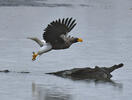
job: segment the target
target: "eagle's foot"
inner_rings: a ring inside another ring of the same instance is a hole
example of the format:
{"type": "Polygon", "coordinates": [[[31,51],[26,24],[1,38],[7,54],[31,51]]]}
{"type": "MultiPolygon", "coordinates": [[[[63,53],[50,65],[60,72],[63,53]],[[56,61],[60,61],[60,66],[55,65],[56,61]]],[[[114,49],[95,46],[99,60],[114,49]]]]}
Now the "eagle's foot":
{"type": "Polygon", "coordinates": [[[33,51],[32,60],[33,61],[35,61],[37,56],[38,56],[38,54],[34,52],[33,51]]]}

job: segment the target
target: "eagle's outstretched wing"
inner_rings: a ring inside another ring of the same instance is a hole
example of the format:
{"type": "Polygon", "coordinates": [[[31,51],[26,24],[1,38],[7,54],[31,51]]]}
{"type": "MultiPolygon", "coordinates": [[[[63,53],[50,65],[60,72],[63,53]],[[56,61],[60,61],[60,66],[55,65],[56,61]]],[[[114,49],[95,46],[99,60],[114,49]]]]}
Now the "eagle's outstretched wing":
{"type": "Polygon", "coordinates": [[[50,23],[44,31],[45,31],[43,35],[44,40],[47,42],[51,43],[51,45],[55,44],[59,42],[64,42],[63,38],[61,38],[61,35],[65,35],[69,32],[75,27],[76,23],[74,22],[76,21],[74,18],[74,20],[71,18],[65,18],[67,19],[63,18],[62,20],[59,19],[50,23]]]}

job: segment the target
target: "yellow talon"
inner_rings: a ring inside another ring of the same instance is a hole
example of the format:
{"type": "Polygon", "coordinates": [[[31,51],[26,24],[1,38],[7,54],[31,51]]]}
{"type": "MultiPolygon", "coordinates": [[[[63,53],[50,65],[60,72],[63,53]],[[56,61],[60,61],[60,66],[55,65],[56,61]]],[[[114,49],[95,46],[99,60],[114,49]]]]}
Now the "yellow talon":
{"type": "Polygon", "coordinates": [[[33,51],[32,60],[33,61],[35,61],[37,56],[38,56],[38,54],[34,52],[33,51]]]}
{"type": "Polygon", "coordinates": [[[79,42],[83,42],[84,41],[80,38],[79,37],[77,41],[79,42]]]}

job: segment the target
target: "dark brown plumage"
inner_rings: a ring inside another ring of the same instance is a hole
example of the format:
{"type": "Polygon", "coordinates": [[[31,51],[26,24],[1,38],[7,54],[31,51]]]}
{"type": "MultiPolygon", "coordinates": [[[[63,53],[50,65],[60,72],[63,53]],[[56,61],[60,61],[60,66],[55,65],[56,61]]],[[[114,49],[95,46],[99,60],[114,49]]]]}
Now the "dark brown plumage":
{"type": "Polygon", "coordinates": [[[71,45],[72,44],[76,42],[78,42],[78,38],[76,38],[68,36],[67,35],[75,26],[76,25],[75,20],[76,22],[75,18],[74,20],[71,18],[64,18],[62,19],[63,20],[59,19],[50,23],[44,31],[45,31],[43,35],[43,37],[46,42],[51,44],[52,45],[52,49],[62,49],[69,48],[71,45]]]}

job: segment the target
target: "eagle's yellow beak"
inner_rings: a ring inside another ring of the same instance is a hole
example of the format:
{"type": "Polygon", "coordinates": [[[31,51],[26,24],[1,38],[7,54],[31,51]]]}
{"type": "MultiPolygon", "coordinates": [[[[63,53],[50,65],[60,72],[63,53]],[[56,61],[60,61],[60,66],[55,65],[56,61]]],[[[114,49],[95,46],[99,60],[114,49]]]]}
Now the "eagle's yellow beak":
{"type": "Polygon", "coordinates": [[[32,60],[33,61],[35,61],[37,56],[38,56],[38,54],[34,52],[33,51],[32,60]]]}
{"type": "Polygon", "coordinates": [[[80,38],[79,37],[77,41],[79,42],[83,42],[84,41],[80,38]]]}

